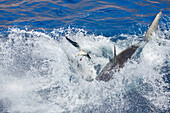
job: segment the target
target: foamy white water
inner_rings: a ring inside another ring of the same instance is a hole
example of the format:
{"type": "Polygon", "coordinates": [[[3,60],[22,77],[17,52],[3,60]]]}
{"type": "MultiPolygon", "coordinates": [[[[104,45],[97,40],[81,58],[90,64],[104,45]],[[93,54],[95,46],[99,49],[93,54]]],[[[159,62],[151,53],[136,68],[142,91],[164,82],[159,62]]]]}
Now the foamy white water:
{"type": "Polygon", "coordinates": [[[168,97],[169,95],[167,89],[168,85],[163,78],[170,73],[169,70],[170,41],[167,39],[170,35],[168,30],[160,31],[160,30],[153,36],[151,41],[145,46],[139,56],[135,59],[129,60],[121,70],[113,76],[113,80],[106,83],[104,82],[99,82],[95,80],[91,81],[105,64],[113,57],[113,45],[116,45],[117,53],[119,53],[133,43],[137,43],[139,41],[138,37],[127,34],[120,34],[128,39],[113,42],[109,40],[117,36],[108,38],[103,36],[88,35],[85,30],[79,29],[69,28],[65,30],[63,29],[59,29],[53,30],[50,34],[34,31],[21,30],[16,28],[11,28],[7,37],[1,36],[0,41],[0,111],[14,113],[49,113],[70,112],[74,113],[87,112],[117,112],[128,112],[132,111],[145,112],[153,112],[148,105],[152,106],[157,112],[168,110],[168,103],[169,105],[168,97]],[[63,33],[80,44],[82,48],[88,51],[93,59],[90,61],[85,58],[82,61],[78,60],[82,57],[74,57],[79,51],[69,43],[64,37],[59,34],[63,33]],[[52,37],[53,34],[56,38],[52,37]]]}

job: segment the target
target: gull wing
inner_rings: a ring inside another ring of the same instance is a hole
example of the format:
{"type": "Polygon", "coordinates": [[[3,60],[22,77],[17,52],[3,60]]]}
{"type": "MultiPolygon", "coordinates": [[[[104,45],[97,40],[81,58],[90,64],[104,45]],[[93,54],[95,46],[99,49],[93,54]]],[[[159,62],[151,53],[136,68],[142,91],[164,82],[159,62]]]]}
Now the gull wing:
{"type": "Polygon", "coordinates": [[[65,36],[66,39],[75,47],[81,51],[82,50],[78,43],[74,41],[72,41],[72,40],[65,36]]]}
{"type": "Polygon", "coordinates": [[[90,55],[85,51],[82,49],[81,48],[77,42],[73,41],[67,37],[65,36],[66,39],[75,47],[81,51],[75,56],[86,56],[90,59],[91,59],[90,55]]]}

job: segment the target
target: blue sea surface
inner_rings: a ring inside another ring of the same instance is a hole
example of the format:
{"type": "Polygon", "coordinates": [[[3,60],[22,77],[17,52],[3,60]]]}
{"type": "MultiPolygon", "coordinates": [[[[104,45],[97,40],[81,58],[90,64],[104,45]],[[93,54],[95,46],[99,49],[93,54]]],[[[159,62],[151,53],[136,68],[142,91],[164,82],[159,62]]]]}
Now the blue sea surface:
{"type": "Polygon", "coordinates": [[[167,0],[120,0],[116,1],[110,0],[99,0],[95,1],[91,0],[39,0],[35,1],[29,0],[15,0],[11,1],[1,0],[0,3],[0,29],[7,29],[10,27],[14,27],[21,28],[26,27],[30,29],[39,30],[39,29],[50,30],[50,31],[62,27],[67,28],[68,26],[72,27],[81,28],[91,33],[98,34],[102,34],[105,36],[112,36],[116,34],[125,33],[130,33],[134,34],[134,32],[143,32],[147,30],[147,26],[151,23],[156,14],[161,10],[163,10],[164,15],[169,16],[170,14],[169,8],[170,2],[167,0]],[[138,31],[140,27],[143,31],[138,31]]]}
{"type": "Polygon", "coordinates": [[[168,0],[80,0],[0,0],[0,113],[155,113],[169,113],[169,93],[170,89],[169,85],[170,81],[170,1],[168,0]],[[148,42],[141,52],[128,61],[122,69],[113,75],[113,79],[108,82],[99,82],[94,79],[104,66],[113,56],[114,45],[116,46],[117,54],[134,44],[140,42],[143,38],[147,30],[155,17],[161,11],[163,13],[159,22],[158,31],[152,35],[152,40],[148,42]],[[66,35],[71,39],[79,43],[80,46],[89,53],[92,59],[90,60],[84,57],[81,62],[79,57],[74,57],[79,51],[68,42],[64,37],[66,35]]]}

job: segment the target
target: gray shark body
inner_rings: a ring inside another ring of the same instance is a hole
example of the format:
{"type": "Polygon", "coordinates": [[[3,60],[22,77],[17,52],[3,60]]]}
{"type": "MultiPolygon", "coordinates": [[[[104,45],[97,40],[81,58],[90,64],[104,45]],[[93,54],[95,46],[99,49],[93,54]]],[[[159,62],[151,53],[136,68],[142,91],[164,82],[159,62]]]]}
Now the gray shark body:
{"type": "Polygon", "coordinates": [[[110,80],[115,72],[119,71],[119,68],[123,68],[124,64],[127,60],[131,58],[131,57],[139,47],[140,46],[134,45],[136,46],[132,46],[128,48],[122,52],[118,55],[111,59],[110,62],[107,63],[99,74],[96,78],[96,80],[100,81],[104,81],[106,82],[110,80]]]}
{"type": "Polygon", "coordinates": [[[119,55],[116,55],[116,49],[114,46],[114,58],[111,59],[104,67],[96,78],[96,80],[100,81],[104,81],[106,82],[112,79],[113,78],[113,74],[118,71],[119,71],[119,69],[124,67],[124,65],[127,61],[127,60],[131,58],[133,54],[138,50],[136,49],[143,48],[145,44],[149,41],[149,39],[152,35],[153,32],[157,32],[156,31],[158,28],[158,24],[159,20],[161,17],[162,12],[159,12],[152,23],[147,32],[145,36],[143,42],[144,40],[144,44],[133,45],[120,53],[119,55]]]}

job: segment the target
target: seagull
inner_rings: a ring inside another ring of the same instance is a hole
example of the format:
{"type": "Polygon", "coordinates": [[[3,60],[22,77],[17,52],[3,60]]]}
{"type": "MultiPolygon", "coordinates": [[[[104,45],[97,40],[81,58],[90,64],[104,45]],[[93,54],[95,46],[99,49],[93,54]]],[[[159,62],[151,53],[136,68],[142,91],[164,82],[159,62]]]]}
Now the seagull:
{"type": "Polygon", "coordinates": [[[90,56],[85,50],[81,49],[81,48],[78,43],[73,41],[66,36],[64,37],[75,47],[80,51],[76,56],[83,56],[80,60],[81,61],[84,56],[88,57],[90,59],[92,58],[90,56]]]}

